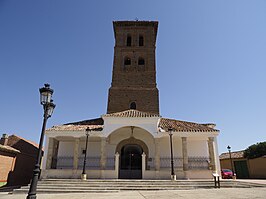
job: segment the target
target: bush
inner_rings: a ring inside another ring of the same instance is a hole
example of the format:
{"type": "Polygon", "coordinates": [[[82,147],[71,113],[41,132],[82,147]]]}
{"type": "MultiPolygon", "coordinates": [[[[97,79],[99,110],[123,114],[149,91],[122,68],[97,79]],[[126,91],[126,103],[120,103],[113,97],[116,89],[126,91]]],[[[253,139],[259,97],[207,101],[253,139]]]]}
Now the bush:
{"type": "Polygon", "coordinates": [[[244,157],[250,159],[252,159],[260,157],[266,155],[266,142],[259,142],[261,143],[254,144],[250,146],[246,149],[245,149],[244,153],[244,157]]]}

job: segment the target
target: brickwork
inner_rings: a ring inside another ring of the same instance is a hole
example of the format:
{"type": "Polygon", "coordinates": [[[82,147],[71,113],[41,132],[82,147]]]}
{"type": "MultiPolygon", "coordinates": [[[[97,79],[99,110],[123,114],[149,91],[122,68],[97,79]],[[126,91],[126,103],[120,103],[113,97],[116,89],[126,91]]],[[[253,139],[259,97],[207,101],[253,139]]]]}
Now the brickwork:
{"type": "Polygon", "coordinates": [[[0,151],[0,182],[7,182],[9,173],[13,171],[16,159],[16,154],[0,151]]]}
{"type": "Polygon", "coordinates": [[[15,135],[12,135],[8,137],[7,146],[9,146],[20,151],[13,158],[15,161],[13,162],[12,169],[10,169],[10,163],[12,156],[8,156],[3,160],[3,158],[0,153],[0,164],[1,166],[0,171],[2,170],[2,166],[6,167],[5,168],[6,172],[9,169],[7,183],[8,181],[8,186],[25,185],[29,184],[32,177],[33,173],[34,166],[36,162],[37,153],[38,151],[37,144],[34,143],[24,139],[15,135]],[[2,164],[2,159],[5,164],[5,165],[2,164]]]}
{"type": "Polygon", "coordinates": [[[158,26],[158,22],[152,21],[117,21],[113,23],[115,36],[114,60],[113,67],[112,85],[109,91],[108,104],[107,113],[119,112],[129,109],[132,102],[135,102],[137,110],[155,113],[159,113],[159,97],[158,90],[156,86],[156,77],[155,54],[155,46],[158,26]],[[129,59],[128,63],[125,62],[129,59]],[[139,41],[143,39],[143,41],[139,41]]]}

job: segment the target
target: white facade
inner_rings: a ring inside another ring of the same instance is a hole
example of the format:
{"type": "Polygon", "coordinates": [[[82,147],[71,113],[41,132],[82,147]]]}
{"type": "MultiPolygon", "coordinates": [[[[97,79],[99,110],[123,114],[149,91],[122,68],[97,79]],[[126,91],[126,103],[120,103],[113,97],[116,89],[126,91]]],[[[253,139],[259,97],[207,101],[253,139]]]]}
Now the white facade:
{"type": "MultiPolygon", "coordinates": [[[[102,118],[103,123],[98,125],[92,124],[90,121],[54,127],[46,131],[46,140],[42,178],[80,178],[84,163],[84,155],[86,143],[86,129],[90,129],[89,131],[86,164],[86,171],[88,178],[92,178],[105,179],[110,178],[114,179],[123,178],[154,179],[170,179],[171,173],[170,138],[168,129],[161,125],[161,116],[142,116],[136,117],[129,115],[134,112],[145,113],[135,110],[129,110],[120,113],[103,115],[102,118]],[[134,152],[124,152],[126,148],[134,152]],[[128,115],[119,116],[124,112],[128,115]]],[[[174,120],[170,120],[182,123],[171,126],[173,135],[172,137],[174,169],[177,179],[187,179],[212,178],[212,173],[220,173],[219,161],[217,148],[217,138],[219,131],[202,124],[198,124],[186,122],[174,120]],[[189,125],[193,126],[189,131],[181,130],[189,125]],[[205,131],[199,128],[207,129],[205,131]],[[178,126],[179,130],[175,130],[178,126]]]]}

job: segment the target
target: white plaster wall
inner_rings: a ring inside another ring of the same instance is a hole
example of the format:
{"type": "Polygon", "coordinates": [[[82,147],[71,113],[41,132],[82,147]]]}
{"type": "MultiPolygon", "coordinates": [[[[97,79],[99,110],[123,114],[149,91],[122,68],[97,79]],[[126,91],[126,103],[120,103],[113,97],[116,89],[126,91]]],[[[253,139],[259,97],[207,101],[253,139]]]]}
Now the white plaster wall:
{"type": "MultiPolygon", "coordinates": [[[[170,157],[170,140],[169,136],[165,136],[160,138],[160,156],[163,157],[170,157]]],[[[182,141],[180,137],[173,136],[173,153],[174,157],[182,157],[182,141]]]]}
{"type": "Polygon", "coordinates": [[[116,144],[111,144],[107,143],[106,146],[106,156],[109,157],[115,157],[115,154],[116,144]]]}
{"type": "MultiPolygon", "coordinates": [[[[111,157],[115,155],[115,150],[117,145],[122,141],[126,139],[130,138],[131,134],[131,128],[129,127],[123,127],[125,128],[121,128],[113,132],[109,137],[109,142],[107,146],[108,150],[108,156],[111,157]]],[[[135,139],[138,139],[142,141],[147,145],[149,152],[149,156],[152,157],[154,156],[155,149],[154,144],[154,139],[152,135],[146,131],[140,128],[134,128],[133,135],[135,139]]]]}
{"type": "Polygon", "coordinates": [[[130,118],[124,117],[126,118],[110,117],[103,117],[104,121],[105,127],[103,131],[104,136],[108,136],[118,129],[119,129],[126,126],[135,126],[144,129],[152,135],[155,136],[157,135],[158,130],[157,128],[159,120],[159,117],[149,118],[130,118]]]}
{"type": "MultiPolygon", "coordinates": [[[[90,157],[100,157],[101,147],[101,141],[99,140],[94,140],[89,138],[88,142],[87,151],[87,156],[90,157]]],[[[79,148],[79,156],[85,156],[84,155],[84,154],[82,155],[82,150],[85,150],[86,144],[85,139],[84,141],[80,141],[79,148]]]]}
{"type": "Polygon", "coordinates": [[[209,157],[207,141],[207,138],[206,140],[202,139],[191,139],[190,136],[187,140],[188,157],[194,156],[198,156],[209,157]]]}
{"type": "Polygon", "coordinates": [[[74,141],[72,142],[66,141],[68,142],[62,141],[59,142],[58,154],[59,158],[61,156],[73,156],[74,148],[74,141]]]}
{"type": "Polygon", "coordinates": [[[145,131],[141,129],[136,129],[136,132],[134,134],[135,138],[143,141],[147,146],[149,150],[149,157],[154,157],[155,153],[155,148],[154,137],[153,139],[152,135],[145,131]]]}

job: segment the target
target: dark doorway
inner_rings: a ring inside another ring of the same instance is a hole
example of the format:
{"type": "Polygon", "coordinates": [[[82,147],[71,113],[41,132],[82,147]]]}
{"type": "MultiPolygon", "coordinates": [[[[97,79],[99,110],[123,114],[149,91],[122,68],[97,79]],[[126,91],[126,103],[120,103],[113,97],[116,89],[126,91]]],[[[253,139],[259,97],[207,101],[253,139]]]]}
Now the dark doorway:
{"type": "Polygon", "coordinates": [[[248,169],[247,162],[246,160],[241,160],[243,161],[234,161],[234,165],[237,178],[243,179],[248,178],[249,178],[249,173],[248,169]]]}
{"type": "Polygon", "coordinates": [[[121,152],[120,164],[119,177],[121,179],[141,179],[142,177],[142,156],[141,156],[143,152],[142,148],[138,145],[134,144],[129,144],[122,147],[121,152]]]}

